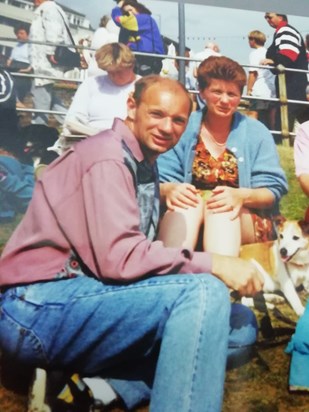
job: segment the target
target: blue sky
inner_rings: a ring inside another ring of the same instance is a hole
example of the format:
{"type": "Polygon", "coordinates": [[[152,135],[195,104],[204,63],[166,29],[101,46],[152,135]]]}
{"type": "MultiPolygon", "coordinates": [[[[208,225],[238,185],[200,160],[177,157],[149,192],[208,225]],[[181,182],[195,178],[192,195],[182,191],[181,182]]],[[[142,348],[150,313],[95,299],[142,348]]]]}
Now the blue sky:
{"type": "MultiPolygon", "coordinates": [[[[247,34],[252,30],[259,30],[265,33],[268,39],[266,45],[270,45],[273,34],[273,30],[265,21],[263,12],[258,12],[243,10],[187,4],[185,8],[186,32],[186,46],[190,47],[194,53],[204,49],[204,44],[211,40],[216,41],[219,45],[223,54],[236,60],[242,64],[248,64],[248,56],[250,52],[247,39],[247,34]]],[[[162,34],[177,41],[178,33],[178,4],[167,1],[153,0],[141,0],[152,12],[154,17],[158,23],[162,34]]],[[[87,16],[94,28],[98,27],[100,17],[109,13],[116,3],[112,0],[56,0],[61,4],[79,11],[87,16]]],[[[289,23],[299,30],[304,36],[309,32],[309,18],[293,16],[289,15],[289,23]]]]}

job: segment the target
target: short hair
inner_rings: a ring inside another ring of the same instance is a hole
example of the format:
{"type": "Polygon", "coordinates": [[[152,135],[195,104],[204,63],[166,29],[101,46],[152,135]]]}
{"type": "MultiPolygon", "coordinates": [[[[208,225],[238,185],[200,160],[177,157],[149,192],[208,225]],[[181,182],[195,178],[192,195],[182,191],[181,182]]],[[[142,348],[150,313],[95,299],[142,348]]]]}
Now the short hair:
{"type": "Polygon", "coordinates": [[[102,16],[100,20],[99,27],[101,27],[105,28],[108,22],[110,21],[111,17],[107,15],[103,15],[105,16],[102,16]]]}
{"type": "Polygon", "coordinates": [[[284,14],[280,14],[276,13],[278,17],[279,16],[282,17],[283,21],[289,22],[288,21],[287,15],[284,14]]]}
{"type": "Polygon", "coordinates": [[[125,45],[121,43],[113,42],[115,43],[110,43],[103,46],[96,51],[95,56],[99,68],[103,70],[108,71],[118,70],[118,69],[134,67],[135,63],[135,57],[133,53],[130,48],[125,45]]]}
{"type": "Polygon", "coordinates": [[[16,35],[18,31],[23,30],[28,34],[29,34],[30,28],[30,26],[28,24],[24,23],[21,22],[21,23],[16,24],[15,28],[14,26],[14,32],[16,35]]]}
{"type": "Polygon", "coordinates": [[[258,30],[252,30],[248,35],[248,37],[250,40],[253,39],[257,45],[263,46],[264,45],[266,41],[266,37],[265,34],[258,30]]]}
{"type": "Polygon", "coordinates": [[[197,77],[200,91],[208,87],[213,79],[222,80],[230,82],[236,83],[239,88],[241,94],[247,81],[246,72],[240,64],[233,60],[227,57],[223,56],[211,56],[206,59],[202,61],[198,68],[197,73],[197,77]]]}
{"type": "Polygon", "coordinates": [[[163,77],[159,75],[149,75],[143,77],[136,82],[135,85],[134,91],[132,95],[138,107],[142,101],[144,93],[152,86],[156,84],[161,84],[165,83],[165,84],[169,85],[173,84],[185,93],[189,101],[190,107],[190,113],[192,110],[192,101],[190,95],[188,91],[183,84],[176,80],[171,79],[163,77]]]}
{"type": "Polygon", "coordinates": [[[283,14],[275,13],[277,12],[271,12],[269,11],[265,13],[265,17],[270,14],[276,14],[278,16],[282,17],[283,20],[287,22],[288,22],[288,20],[287,15],[283,14]]]}

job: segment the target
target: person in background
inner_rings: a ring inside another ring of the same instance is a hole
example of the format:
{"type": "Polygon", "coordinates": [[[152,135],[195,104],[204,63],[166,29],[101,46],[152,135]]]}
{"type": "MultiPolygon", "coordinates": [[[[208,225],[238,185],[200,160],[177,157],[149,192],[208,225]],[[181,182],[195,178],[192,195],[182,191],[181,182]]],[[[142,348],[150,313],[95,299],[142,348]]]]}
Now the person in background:
{"type": "MultiPolygon", "coordinates": [[[[119,43],[127,44],[129,40],[130,33],[131,32],[123,27],[119,27],[119,32],[117,41],[121,42],[119,43]]],[[[112,0],[115,1],[117,3],[118,7],[121,7],[122,3],[123,5],[123,0],[112,0]]],[[[136,4],[137,2],[137,0],[131,0],[134,1],[136,4]]]]}
{"type": "MultiPolygon", "coordinates": [[[[194,77],[197,78],[197,72],[198,68],[202,61],[206,59],[211,56],[221,56],[220,49],[217,43],[213,42],[208,42],[205,46],[204,50],[200,52],[196,53],[193,57],[197,60],[194,60],[191,65],[192,67],[192,72],[194,77]]],[[[196,97],[197,107],[202,110],[205,106],[205,102],[202,98],[200,94],[197,94],[196,97]]],[[[197,81],[196,82],[195,89],[199,89],[197,81]]]]}
{"type": "MultiPolygon", "coordinates": [[[[306,54],[307,55],[308,69],[309,71],[309,34],[307,34],[305,38],[306,54]]],[[[307,80],[309,84],[309,73],[307,73],[307,80]]]]}
{"type": "MultiPolygon", "coordinates": [[[[276,98],[275,83],[275,75],[269,70],[256,67],[250,67],[249,70],[247,85],[247,94],[250,96],[262,98],[276,98]]],[[[275,106],[273,102],[265,100],[250,100],[249,113],[250,116],[260,120],[267,127],[271,130],[275,130],[275,106]]],[[[265,59],[267,50],[264,46],[266,39],[265,34],[257,30],[249,32],[248,37],[249,45],[253,50],[249,56],[249,64],[253,66],[260,66],[260,62],[265,59]]]]}
{"type": "MultiPolygon", "coordinates": [[[[52,0],[33,0],[35,6],[34,17],[30,29],[30,40],[35,42],[71,44],[63,19],[68,23],[66,15],[58,4],[52,0]]],[[[58,78],[62,78],[65,70],[65,68],[56,65],[54,54],[56,46],[31,43],[30,48],[30,62],[35,74],[42,76],[49,76],[58,78]]],[[[32,90],[33,98],[34,108],[40,110],[52,110],[66,112],[66,108],[60,97],[55,93],[54,86],[55,80],[43,78],[35,78],[32,90]]],[[[45,113],[35,113],[32,120],[33,124],[43,124],[48,125],[48,119],[49,115],[45,113]]],[[[59,115],[54,116],[61,125],[64,120],[64,116],[59,115]]]]}
{"type": "Polygon", "coordinates": [[[110,43],[101,47],[96,53],[96,59],[98,66],[105,74],[86,78],[83,83],[79,86],[73,98],[65,119],[63,134],[56,145],[58,148],[58,153],[68,149],[69,145],[65,137],[71,134],[92,135],[111,127],[115,118],[125,119],[127,110],[126,107],[128,95],[133,91],[135,82],[141,77],[134,73],[135,61],[135,56],[128,47],[120,43],[110,43]]]}
{"type": "Polygon", "coordinates": [[[93,50],[90,54],[90,58],[88,64],[88,68],[87,72],[88,76],[98,75],[104,73],[98,66],[95,57],[95,53],[98,49],[106,44],[111,43],[118,42],[119,29],[112,20],[110,16],[104,15],[100,20],[99,28],[94,32],[91,42],[90,46],[93,50]]]}
{"type": "Polygon", "coordinates": [[[275,235],[272,216],[279,214],[279,201],[287,191],[287,181],[279,162],[278,154],[270,132],[261,122],[241,114],[237,111],[244,87],[247,81],[244,69],[236,62],[226,57],[210,56],[199,65],[198,73],[199,92],[206,102],[206,108],[192,113],[187,127],[178,144],[172,149],[158,158],[161,192],[167,206],[167,210],[162,219],[158,236],[167,247],[185,247],[196,248],[200,232],[203,227],[202,249],[211,252],[238,257],[241,244],[254,243],[274,239],[275,235]]]}
{"type": "MultiPolygon", "coordinates": [[[[28,74],[32,72],[32,68],[30,64],[29,55],[29,43],[26,42],[29,40],[29,25],[23,23],[19,23],[14,29],[14,32],[16,36],[18,41],[12,50],[9,58],[7,61],[6,66],[10,71],[15,72],[28,74]]],[[[29,95],[31,88],[32,80],[28,78],[16,76],[14,79],[15,86],[16,88],[17,106],[24,107],[24,100],[27,95],[29,95]]]]}
{"type": "MultiPolygon", "coordinates": [[[[127,44],[133,52],[141,52],[157,54],[164,54],[165,52],[163,41],[157,24],[155,20],[151,15],[151,11],[142,4],[134,0],[126,0],[124,1],[120,1],[112,11],[112,17],[114,21],[118,26],[130,31],[130,35],[127,44]]],[[[161,72],[162,66],[162,58],[158,58],[151,56],[136,55],[137,64],[136,69],[137,73],[141,75],[158,74],[161,72]]]]}
{"type": "Polygon", "coordinates": [[[13,80],[8,71],[0,67],[0,122],[1,126],[0,131],[0,223],[11,221],[15,217],[17,213],[24,213],[32,197],[34,186],[34,170],[32,160],[24,154],[22,143],[17,138],[18,130],[17,126],[18,122],[16,110],[16,94],[13,80]]]}
{"type": "MultiPolygon", "coordinates": [[[[186,127],[192,104],[188,91],[178,82],[158,76],[148,76],[139,80],[127,101],[128,113],[125,121],[116,118],[111,129],[76,145],[47,168],[36,186],[33,199],[24,218],[6,245],[1,257],[0,268],[1,301],[0,334],[1,354],[20,362],[43,368],[77,372],[84,376],[108,377],[113,388],[129,411],[141,402],[150,399],[150,411],[210,412],[221,411],[229,336],[255,334],[250,310],[243,307],[234,329],[229,325],[231,309],[228,287],[236,290],[242,295],[253,295],[262,289],[263,280],[252,263],[236,258],[179,248],[166,248],[156,237],[160,204],[156,159],[175,145],[186,127]]],[[[241,345],[234,341],[234,350],[238,351],[241,345]]]]}
{"type": "MultiPolygon", "coordinates": [[[[304,314],[298,320],[295,331],[286,349],[286,353],[291,354],[291,359],[289,375],[289,388],[291,392],[309,392],[309,303],[307,303],[304,314]]],[[[294,159],[296,176],[304,193],[309,197],[309,121],[305,121],[297,130],[294,143],[294,159]]],[[[302,224],[303,229],[307,234],[309,231],[309,208],[308,206],[302,224]]]]}
{"type": "MultiPolygon", "coordinates": [[[[265,18],[269,25],[275,29],[273,41],[266,53],[266,58],[261,61],[261,65],[270,65],[277,66],[281,64],[286,68],[307,70],[308,66],[305,45],[301,34],[295,28],[288,24],[288,20],[286,15],[273,12],[266,12],[265,18]]],[[[306,95],[307,75],[303,72],[297,72],[285,71],[286,81],[287,99],[294,100],[306,101],[306,95]]],[[[303,118],[304,114],[307,110],[305,105],[290,103],[288,106],[288,113],[289,129],[291,133],[294,128],[295,120],[299,120],[303,118]]],[[[281,121],[280,108],[276,109],[276,130],[281,130],[281,121]]],[[[275,68],[273,71],[276,75],[275,83],[277,96],[279,99],[279,86],[278,73],[275,68]]],[[[282,143],[282,135],[274,135],[275,143],[282,143]]]]}

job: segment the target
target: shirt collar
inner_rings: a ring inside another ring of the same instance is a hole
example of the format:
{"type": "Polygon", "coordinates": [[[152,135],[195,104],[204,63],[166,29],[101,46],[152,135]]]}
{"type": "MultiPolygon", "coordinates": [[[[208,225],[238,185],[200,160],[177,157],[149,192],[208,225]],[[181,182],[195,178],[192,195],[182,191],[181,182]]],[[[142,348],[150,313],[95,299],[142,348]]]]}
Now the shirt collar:
{"type": "Polygon", "coordinates": [[[285,21],[281,21],[276,28],[275,32],[276,30],[276,32],[282,28],[283,27],[287,25],[288,23],[285,21]]]}
{"type": "Polygon", "coordinates": [[[121,137],[130,150],[135,159],[139,162],[141,162],[145,159],[142,151],[138,141],[131,130],[124,122],[124,121],[118,118],[115,118],[112,128],[115,133],[121,137]]]}

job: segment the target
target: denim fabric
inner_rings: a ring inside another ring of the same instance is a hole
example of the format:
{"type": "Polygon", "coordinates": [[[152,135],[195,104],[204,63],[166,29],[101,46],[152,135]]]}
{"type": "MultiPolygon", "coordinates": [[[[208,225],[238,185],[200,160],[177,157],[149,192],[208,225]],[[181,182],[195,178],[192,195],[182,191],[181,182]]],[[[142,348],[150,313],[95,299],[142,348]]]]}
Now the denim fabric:
{"type": "Polygon", "coordinates": [[[309,391],[309,303],[307,303],[305,311],[298,321],[295,332],[290,341],[286,349],[286,353],[291,354],[291,360],[289,378],[289,385],[295,389],[304,390],[309,391]]]}
{"type": "Polygon", "coordinates": [[[84,376],[99,376],[111,378],[110,382],[129,408],[148,398],[152,387],[150,409],[155,412],[176,411],[212,412],[221,410],[229,331],[233,337],[231,341],[236,348],[249,343],[253,339],[251,320],[245,315],[245,322],[239,321],[240,305],[237,310],[233,309],[231,318],[235,324],[229,328],[230,306],[228,291],[224,284],[211,275],[174,275],[153,277],[128,285],[109,285],[85,276],[11,288],[2,295],[0,325],[0,337],[1,349],[14,359],[46,368],[63,369],[80,373],[84,376]]]}

